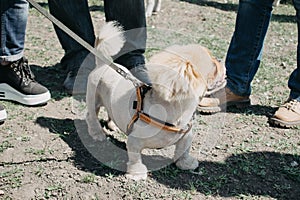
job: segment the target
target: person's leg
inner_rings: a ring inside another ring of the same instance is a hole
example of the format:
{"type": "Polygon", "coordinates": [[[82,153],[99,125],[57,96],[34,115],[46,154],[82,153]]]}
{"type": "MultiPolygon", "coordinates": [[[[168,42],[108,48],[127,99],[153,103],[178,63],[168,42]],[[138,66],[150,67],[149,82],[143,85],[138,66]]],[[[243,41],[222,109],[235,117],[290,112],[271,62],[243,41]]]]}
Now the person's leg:
{"type": "MultiPolygon", "coordinates": [[[[298,42],[297,51],[297,67],[293,72],[290,77],[288,83],[288,85],[291,90],[290,94],[290,98],[294,99],[298,99],[296,100],[300,101],[300,45],[298,42]]],[[[298,41],[300,41],[300,0],[294,0],[293,2],[296,10],[297,23],[298,31],[298,41]]]]}
{"type": "Polygon", "coordinates": [[[116,57],[115,61],[120,64],[130,69],[137,65],[145,63],[144,55],[146,44],[146,20],[145,15],[144,0],[105,0],[104,3],[106,21],[117,21],[124,28],[126,40],[124,47],[121,51],[116,57]]]}
{"type": "Polygon", "coordinates": [[[7,0],[1,0],[0,2],[1,20],[1,35],[0,44],[1,48],[0,57],[0,99],[7,100],[12,100],[27,105],[37,105],[46,103],[50,98],[50,93],[48,89],[36,82],[28,64],[27,60],[23,57],[26,27],[28,14],[28,4],[26,0],[17,0],[13,1],[7,0]]]}
{"type": "Polygon", "coordinates": [[[124,46],[117,56],[114,57],[115,62],[124,66],[130,70],[133,74],[143,82],[150,83],[145,66],[145,61],[144,54],[146,46],[146,40],[147,36],[146,23],[144,0],[105,0],[104,3],[106,21],[117,21],[124,28],[126,41],[124,46]]]}
{"type": "Polygon", "coordinates": [[[236,19],[235,30],[232,37],[225,61],[227,80],[227,85],[225,89],[211,95],[212,98],[205,98],[205,102],[200,102],[198,108],[199,112],[213,113],[219,110],[215,109],[219,106],[224,107],[232,106],[243,107],[249,105],[250,103],[249,95],[251,94],[251,83],[258,69],[262,54],[263,44],[269,24],[271,16],[273,0],[240,0],[236,19]]]}
{"type": "Polygon", "coordinates": [[[18,60],[23,57],[25,36],[27,22],[28,10],[28,3],[25,1],[16,1],[3,0],[0,1],[1,19],[1,50],[0,55],[1,65],[6,63],[11,62],[18,60]]]}
{"type": "MultiPolygon", "coordinates": [[[[276,125],[283,127],[293,127],[299,125],[300,125],[300,45],[298,43],[297,50],[297,67],[292,73],[289,78],[288,85],[290,89],[290,95],[287,101],[281,106],[279,108],[275,113],[273,117],[270,118],[270,122],[276,125]]],[[[296,14],[298,30],[298,42],[299,42],[300,40],[300,0],[293,0],[294,6],[296,10],[296,14]]]]}
{"type": "Polygon", "coordinates": [[[227,78],[227,87],[235,94],[241,96],[249,96],[251,93],[251,83],[258,69],[262,54],[263,44],[269,24],[271,16],[273,0],[240,0],[239,5],[234,33],[228,50],[226,60],[225,62],[227,78]]]}
{"type": "MultiPolygon", "coordinates": [[[[92,46],[94,46],[95,36],[92,22],[90,14],[87,0],[48,0],[49,5],[50,13],[84,40],[92,46]]],[[[54,26],[59,40],[65,52],[65,54],[61,61],[62,66],[66,68],[68,72],[67,78],[64,83],[64,87],[71,93],[73,89],[73,87],[77,73],[80,67],[84,68],[86,67],[81,65],[91,65],[86,68],[94,68],[94,60],[93,56],[86,57],[91,53],[69,36],[65,32],[58,28],[59,27],[54,26]]],[[[83,69],[81,71],[91,70],[89,69],[83,69]]]]}

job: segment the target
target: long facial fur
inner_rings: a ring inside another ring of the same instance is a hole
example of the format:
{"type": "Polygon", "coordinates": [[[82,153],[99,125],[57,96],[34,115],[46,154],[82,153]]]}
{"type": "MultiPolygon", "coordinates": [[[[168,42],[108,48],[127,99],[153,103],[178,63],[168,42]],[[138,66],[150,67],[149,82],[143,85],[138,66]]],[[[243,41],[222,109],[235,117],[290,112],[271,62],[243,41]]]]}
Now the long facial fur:
{"type": "Polygon", "coordinates": [[[189,98],[198,98],[203,95],[206,90],[207,82],[207,78],[215,75],[216,71],[216,67],[213,62],[207,50],[199,45],[195,45],[179,46],[175,45],[170,47],[163,51],[151,57],[149,61],[150,65],[148,68],[150,77],[154,88],[164,100],[171,102],[189,98]]]}

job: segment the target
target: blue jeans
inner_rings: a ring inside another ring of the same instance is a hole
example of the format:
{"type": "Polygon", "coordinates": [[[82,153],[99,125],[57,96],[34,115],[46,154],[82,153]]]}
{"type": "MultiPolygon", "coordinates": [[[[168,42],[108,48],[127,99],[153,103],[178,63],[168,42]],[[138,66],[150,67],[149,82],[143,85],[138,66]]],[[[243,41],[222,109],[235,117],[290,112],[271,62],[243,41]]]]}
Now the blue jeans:
{"type": "MultiPolygon", "coordinates": [[[[140,64],[145,64],[145,59],[143,53],[145,52],[146,40],[146,22],[144,10],[144,0],[104,0],[104,8],[106,21],[117,21],[123,26],[125,31],[131,30],[125,33],[126,38],[126,42],[124,47],[121,51],[115,58],[115,62],[116,62],[130,69],[130,68],[140,64]]],[[[71,29],[83,39],[93,46],[95,40],[95,36],[91,18],[89,11],[87,0],[48,0],[49,4],[50,12],[63,23],[71,29]]],[[[65,55],[62,59],[61,63],[69,68],[69,70],[77,70],[89,52],[83,47],[58,28],[55,27],[60,43],[65,51],[65,55]]]]}
{"type": "MultiPolygon", "coordinates": [[[[247,96],[251,94],[251,83],[259,67],[263,48],[263,45],[271,17],[272,7],[273,0],[240,0],[238,10],[234,34],[233,34],[225,62],[227,72],[227,87],[236,94],[242,96],[247,96]]],[[[289,79],[288,85],[291,90],[290,95],[291,98],[296,99],[300,101],[300,48],[298,44],[297,53],[297,67],[291,75],[289,79]]],[[[297,12],[297,19],[298,31],[300,26],[300,15],[299,11],[300,7],[300,0],[294,0],[294,6],[297,12]]],[[[300,41],[299,34],[298,35],[298,41],[300,41]]]]}
{"type": "Polygon", "coordinates": [[[26,27],[27,23],[28,11],[28,4],[26,0],[0,0],[1,24],[0,28],[1,34],[1,38],[0,43],[1,47],[0,58],[0,62],[5,61],[12,62],[18,60],[23,57],[25,38],[26,27]]]}

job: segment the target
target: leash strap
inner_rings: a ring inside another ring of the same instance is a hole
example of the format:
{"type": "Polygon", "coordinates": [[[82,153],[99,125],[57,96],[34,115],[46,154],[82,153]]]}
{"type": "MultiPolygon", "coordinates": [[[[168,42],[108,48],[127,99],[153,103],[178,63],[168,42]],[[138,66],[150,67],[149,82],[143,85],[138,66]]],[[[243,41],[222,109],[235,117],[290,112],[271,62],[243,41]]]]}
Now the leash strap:
{"type": "Polygon", "coordinates": [[[110,59],[106,57],[100,52],[95,48],[93,47],[70,29],[49,13],[43,8],[34,0],[27,0],[33,7],[48,19],[54,24],[57,26],[72,38],[80,44],[90,52],[100,59],[106,64],[108,65],[118,73],[126,79],[131,81],[136,88],[140,85],[144,84],[139,80],[132,75],[126,72],[115,64],[112,59],[110,59]]]}

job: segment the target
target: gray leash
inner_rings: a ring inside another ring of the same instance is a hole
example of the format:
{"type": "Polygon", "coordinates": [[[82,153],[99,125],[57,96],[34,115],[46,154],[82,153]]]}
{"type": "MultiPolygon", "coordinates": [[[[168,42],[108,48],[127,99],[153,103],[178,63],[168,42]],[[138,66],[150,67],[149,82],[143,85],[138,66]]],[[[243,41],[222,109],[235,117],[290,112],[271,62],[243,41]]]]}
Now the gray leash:
{"type": "Polygon", "coordinates": [[[100,59],[106,64],[108,65],[118,73],[126,79],[131,81],[135,87],[138,87],[145,84],[143,83],[132,75],[126,72],[115,64],[112,59],[110,59],[106,57],[102,54],[97,49],[93,47],[70,29],[49,13],[37,3],[33,0],[27,0],[29,3],[43,15],[47,18],[54,24],[57,26],[72,38],[80,44],[90,52],[100,59]]]}

